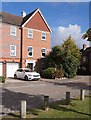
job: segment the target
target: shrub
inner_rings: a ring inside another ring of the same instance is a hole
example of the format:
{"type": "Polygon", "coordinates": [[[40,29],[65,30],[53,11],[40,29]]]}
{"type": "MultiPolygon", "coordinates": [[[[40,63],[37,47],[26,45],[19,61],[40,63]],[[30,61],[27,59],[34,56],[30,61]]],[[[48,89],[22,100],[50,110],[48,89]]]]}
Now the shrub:
{"type": "Polygon", "coordinates": [[[62,78],[64,75],[64,71],[61,69],[60,69],[53,67],[49,67],[51,68],[47,68],[47,69],[43,71],[43,77],[51,79],[52,78],[56,78],[54,77],[58,78],[62,78]]]}
{"type": "Polygon", "coordinates": [[[0,76],[0,83],[5,83],[5,78],[6,77],[0,76]]]}
{"type": "Polygon", "coordinates": [[[51,79],[51,78],[55,78],[54,74],[55,76],[55,68],[53,67],[52,67],[45,69],[43,72],[43,77],[51,79]]]}
{"type": "Polygon", "coordinates": [[[56,69],[55,72],[55,76],[56,78],[60,78],[64,77],[64,71],[60,68],[61,69],[56,69]]]}

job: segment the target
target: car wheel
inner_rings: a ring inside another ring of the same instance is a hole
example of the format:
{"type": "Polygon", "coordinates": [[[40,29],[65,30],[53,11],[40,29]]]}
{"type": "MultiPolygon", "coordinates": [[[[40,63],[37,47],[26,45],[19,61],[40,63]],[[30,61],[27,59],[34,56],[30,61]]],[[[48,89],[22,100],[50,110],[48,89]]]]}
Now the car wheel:
{"type": "Polygon", "coordinates": [[[25,78],[26,82],[28,79],[28,77],[26,75],[25,78]]]}
{"type": "Polygon", "coordinates": [[[17,79],[17,75],[15,73],[14,78],[17,79]]]}

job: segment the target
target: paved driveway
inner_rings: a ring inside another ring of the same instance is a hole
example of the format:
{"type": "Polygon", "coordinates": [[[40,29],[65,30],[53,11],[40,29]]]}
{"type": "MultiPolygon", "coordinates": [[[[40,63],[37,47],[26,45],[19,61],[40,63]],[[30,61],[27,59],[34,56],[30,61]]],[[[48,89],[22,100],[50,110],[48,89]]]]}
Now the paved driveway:
{"type": "Polygon", "coordinates": [[[80,92],[81,87],[82,88],[86,90],[85,93],[88,94],[91,89],[90,79],[91,77],[85,76],[86,77],[80,76],[77,77],[73,79],[67,80],[69,79],[59,80],[54,80],[42,79],[39,81],[27,81],[11,79],[7,79],[5,84],[3,84],[1,88],[2,90],[2,100],[3,112],[7,113],[13,111],[19,110],[20,108],[20,101],[22,100],[26,100],[27,102],[27,109],[29,109],[43,105],[43,101],[44,95],[49,95],[50,101],[61,100],[61,99],[65,99],[65,93],[68,91],[72,92],[71,93],[71,97],[75,97],[79,96],[80,92]]]}

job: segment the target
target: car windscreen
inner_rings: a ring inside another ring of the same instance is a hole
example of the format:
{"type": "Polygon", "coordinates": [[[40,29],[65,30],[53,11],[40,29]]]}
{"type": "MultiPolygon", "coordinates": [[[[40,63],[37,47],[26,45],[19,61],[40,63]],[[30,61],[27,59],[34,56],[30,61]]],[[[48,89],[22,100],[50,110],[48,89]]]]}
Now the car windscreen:
{"type": "Polygon", "coordinates": [[[31,70],[23,70],[26,72],[31,72],[31,70]]]}

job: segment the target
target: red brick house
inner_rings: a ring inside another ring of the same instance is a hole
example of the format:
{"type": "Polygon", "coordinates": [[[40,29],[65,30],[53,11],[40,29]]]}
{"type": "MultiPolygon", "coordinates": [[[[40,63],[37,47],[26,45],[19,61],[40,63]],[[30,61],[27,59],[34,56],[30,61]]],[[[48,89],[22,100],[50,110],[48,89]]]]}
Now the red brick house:
{"type": "Polygon", "coordinates": [[[5,12],[1,12],[0,19],[1,17],[0,28],[0,32],[2,33],[2,37],[0,37],[0,54],[0,76],[2,75],[6,77],[13,77],[13,75],[16,69],[20,67],[24,67],[28,66],[32,69],[34,70],[35,67],[38,60],[45,57],[45,55],[49,53],[50,51],[50,36],[51,30],[44,17],[39,9],[37,9],[27,15],[26,14],[25,12],[22,12],[22,16],[18,16],[10,14],[5,12]]]}

